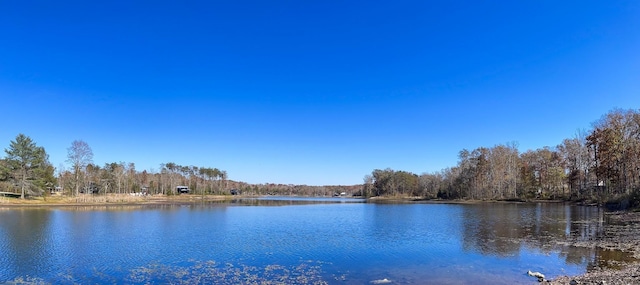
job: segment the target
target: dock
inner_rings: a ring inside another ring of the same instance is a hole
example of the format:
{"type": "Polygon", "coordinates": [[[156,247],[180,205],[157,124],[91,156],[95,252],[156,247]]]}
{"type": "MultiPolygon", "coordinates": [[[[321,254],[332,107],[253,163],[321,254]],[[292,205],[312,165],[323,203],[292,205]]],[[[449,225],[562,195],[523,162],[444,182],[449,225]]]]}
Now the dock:
{"type": "Polygon", "coordinates": [[[0,196],[9,197],[20,198],[21,196],[21,194],[20,193],[6,192],[0,192],[0,196]]]}

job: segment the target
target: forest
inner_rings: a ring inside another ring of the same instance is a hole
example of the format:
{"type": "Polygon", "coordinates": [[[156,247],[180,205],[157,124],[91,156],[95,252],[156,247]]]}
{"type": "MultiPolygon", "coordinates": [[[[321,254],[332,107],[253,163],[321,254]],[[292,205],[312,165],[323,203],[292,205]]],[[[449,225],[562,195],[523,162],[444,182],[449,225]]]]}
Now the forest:
{"type": "Polygon", "coordinates": [[[137,170],[134,163],[117,162],[107,163],[101,166],[93,163],[93,154],[89,144],[80,140],[73,141],[67,151],[67,169],[63,166],[56,168],[50,163],[45,149],[23,134],[19,134],[5,150],[5,157],[0,160],[0,192],[20,193],[21,197],[56,194],[74,196],[85,194],[133,193],[177,195],[176,186],[188,186],[191,194],[204,195],[214,194],[334,196],[344,192],[349,195],[371,197],[379,196],[416,197],[428,199],[519,200],[545,199],[619,203],[622,208],[640,206],[640,111],[616,109],[604,115],[587,130],[580,131],[556,145],[520,152],[516,142],[469,150],[464,149],[459,152],[457,165],[432,173],[415,174],[407,171],[387,169],[376,169],[364,177],[364,184],[345,186],[318,186],[271,184],[252,184],[230,180],[226,171],[217,168],[198,166],[186,166],[171,162],[161,164],[158,171],[137,170]]]}
{"type": "Polygon", "coordinates": [[[622,208],[639,206],[640,198],[640,112],[636,110],[626,110],[616,109],[606,114],[592,125],[592,129],[578,132],[574,137],[565,139],[556,146],[546,146],[535,150],[519,151],[516,143],[499,144],[492,147],[481,147],[471,150],[464,149],[459,152],[457,165],[434,173],[417,174],[389,169],[377,169],[365,176],[363,190],[366,196],[411,196],[429,198],[454,199],[515,200],[548,199],[620,203],[622,208]]]}
{"type": "Polygon", "coordinates": [[[36,145],[31,138],[20,133],[5,150],[6,156],[0,160],[0,192],[20,193],[22,198],[26,196],[58,195],[73,196],[84,194],[149,194],[178,195],[177,186],[187,186],[191,195],[229,195],[233,194],[254,195],[286,195],[331,196],[341,192],[353,193],[361,190],[361,185],[347,186],[316,186],[281,184],[251,184],[230,180],[226,171],[217,168],[181,165],[173,162],[162,163],[158,171],[137,170],[134,163],[118,162],[106,163],[102,166],[93,163],[93,152],[86,142],[79,140],[73,141],[67,151],[67,169],[62,165],[57,168],[53,167],[44,148],[36,145]]]}

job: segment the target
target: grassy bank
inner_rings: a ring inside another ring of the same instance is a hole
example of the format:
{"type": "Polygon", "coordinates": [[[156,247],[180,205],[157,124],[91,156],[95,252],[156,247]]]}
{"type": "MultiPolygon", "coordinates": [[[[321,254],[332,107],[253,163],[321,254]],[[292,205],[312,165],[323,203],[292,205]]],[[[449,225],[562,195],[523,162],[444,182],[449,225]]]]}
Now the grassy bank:
{"type": "Polygon", "coordinates": [[[14,207],[37,206],[66,206],[89,205],[131,205],[160,204],[188,203],[207,201],[220,201],[238,198],[240,196],[218,195],[175,195],[171,196],[163,195],[148,195],[142,196],[126,194],[118,194],[96,195],[82,194],[76,197],[57,196],[41,197],[36,197],[24,199],[5,197],[0,197],[0,206],[14,207]]]}

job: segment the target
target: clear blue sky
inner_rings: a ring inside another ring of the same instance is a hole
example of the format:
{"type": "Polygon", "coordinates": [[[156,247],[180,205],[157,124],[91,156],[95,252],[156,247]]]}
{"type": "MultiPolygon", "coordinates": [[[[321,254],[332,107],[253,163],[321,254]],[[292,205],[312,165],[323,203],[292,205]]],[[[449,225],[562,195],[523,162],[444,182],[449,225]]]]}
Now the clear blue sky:
{"type": "Polygon", "coordinates": [[[560,144],[614,108],[637,109],[640,104],[640,1],[296,1],[24,1],[0,1],[0,104],[1,108],[0,145],[5,149],[18,133],[26,134],[46,149],[54,166],[65,164],[66,150],[76,138],[86,141],[93,149],[95,163],[134,162],[138,170],[157,170],[162,162],[221,168],[227,171],[230,179],[253,183],[334,184],[357,184],[375,168],[390,168],[418,173],[437,171],[456,164],[459,150],[517,141],[521,151],[560,144]]]}

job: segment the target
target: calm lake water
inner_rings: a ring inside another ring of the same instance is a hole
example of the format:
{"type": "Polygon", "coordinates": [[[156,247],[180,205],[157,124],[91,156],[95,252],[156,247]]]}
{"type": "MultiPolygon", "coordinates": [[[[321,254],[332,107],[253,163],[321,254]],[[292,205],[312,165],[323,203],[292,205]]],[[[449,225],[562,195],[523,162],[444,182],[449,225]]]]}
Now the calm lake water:
{"type": "Polygon", "coordinates": [[[116,283],[121,284],[169,283],[176,284],[235,284],[256,282],[298,284],[370,284],[375,280],[388,279],[394,284],[489,284],[538,283],[535,279],[526,275],[527,270],[540,271],[550,277],[579,274],[595,264],[622,257],[621,253],[569,246],[570,241],[590,239],[603,234],[604,216],[602,211],[594,207],[580,207],[557,204],[505,204],[497,203],[473,205],[441,204],[373,204],[354,199],[316,199],[267,198],[208,204],[39,208],[0,208],[0,283],[20,281],[60,284],[116,283]]]}

